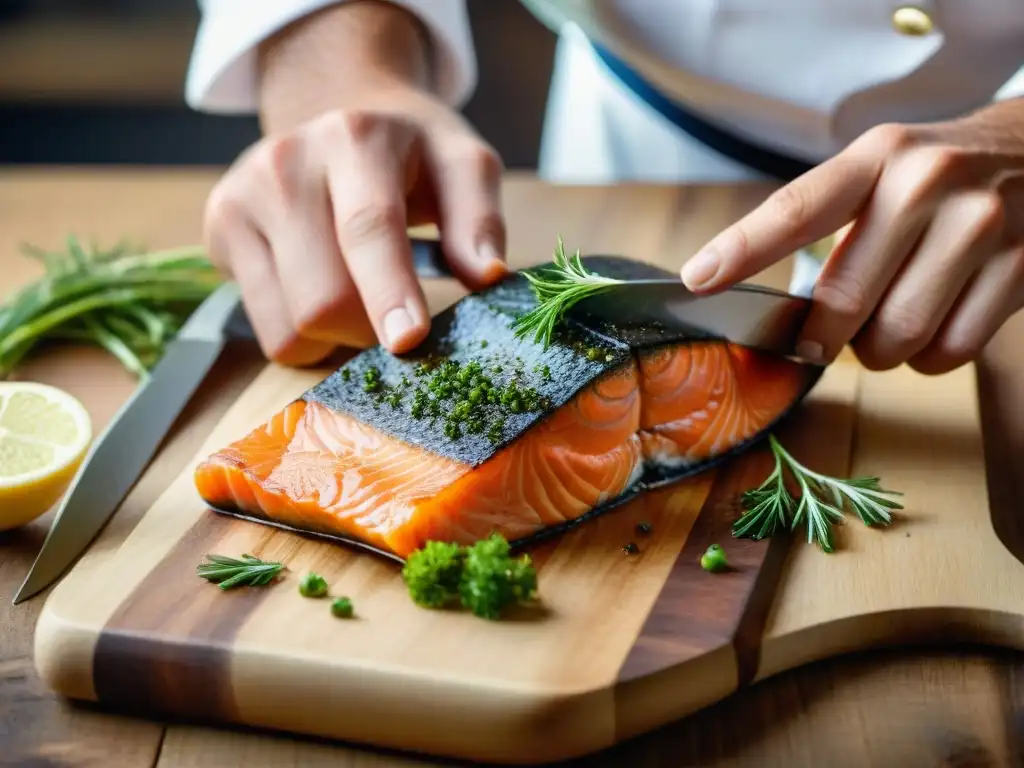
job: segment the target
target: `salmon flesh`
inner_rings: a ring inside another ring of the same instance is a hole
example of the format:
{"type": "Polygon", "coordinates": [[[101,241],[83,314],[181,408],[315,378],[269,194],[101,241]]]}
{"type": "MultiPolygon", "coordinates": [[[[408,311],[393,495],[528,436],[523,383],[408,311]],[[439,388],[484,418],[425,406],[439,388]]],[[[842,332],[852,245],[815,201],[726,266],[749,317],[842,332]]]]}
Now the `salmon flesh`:
{"type": "MultiPolygon", "coordinates": [[[[195,471],[195,484],[202,499],[216,511],[351,543],[401,560],[432,539],[470,544],[495,532],[518,544],[564,529],[629,500],[643,491],[692,476],[746,449],[766,435],[812,388],[822,369],[713,338],[700,338],[657,327],[628,328],[571,315],[549,347],[513,335],[512,320],[536,305],[526,280],[512,275],[498,286],[462,299],[435,318],[428,338],[411,354],[395,357],[380,346],[364,351],[245,436],[205,459],[195,471]]],[[[584,258],[589,269],[613,277],[648,278],[668,274],[649,265],[613,257],[584,258]]]]}

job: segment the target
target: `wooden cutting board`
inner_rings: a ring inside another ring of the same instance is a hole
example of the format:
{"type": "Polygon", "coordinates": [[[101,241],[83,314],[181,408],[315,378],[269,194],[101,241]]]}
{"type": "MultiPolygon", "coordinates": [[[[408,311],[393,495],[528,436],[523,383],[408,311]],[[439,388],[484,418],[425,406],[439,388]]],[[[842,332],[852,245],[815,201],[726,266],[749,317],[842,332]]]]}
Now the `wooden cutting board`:
{"type": "Polygon", "coordinates": [[[969,639],[1024,648],[1024,566],[1000,543],[989,516],[973,368],[930,379],[906,370],[870,374],[846,357],[831,367],[779,437],[800,460],[829,475],[875,475],[905,495],[906,509],[888,530],[869,530],[853,518],[839,530],[837,553],[827,555],[800,540],[746,541],[730,537],[735,494],[762,481],[772,463],[764,450],[755,450],[723,467],[620,508],[534,551],[545,609],[492,624],[463,613],[423,611],[410,602],[395,565],[342,547],[213,513],[204,508],[192,486],[191,469],[199,459],[247,431],[325,375],[268,366],[231,405],[191,462],[122,541],[97,545],[50,594],[37,627],[35,660],[42,678],[59,693],[126,709],[211,722],[239,723],[484,761],[532,763],[563,759],[599,749],[687,714],[773,674],[813,660],[881,643],[969,639]],[[224,592],[193,575],[197,564],[208,553],[247,553],[287,561],[289,577],[273,587],[224,592]],[[297,591],[298,576],[309,568],[326,576],[334,593],[352,596],[358,618],[347,621],[331,617],[327,601],[302,598],[297,591]],[[713,575],[699,568],[699,556],[712,541],[723,545],[735,570],[713,575]],[[648,537],[634,531],[642,519],[654,526],[648,537]],[[627,556],[621,548],[633,540],[640,554],[627,556]]]}

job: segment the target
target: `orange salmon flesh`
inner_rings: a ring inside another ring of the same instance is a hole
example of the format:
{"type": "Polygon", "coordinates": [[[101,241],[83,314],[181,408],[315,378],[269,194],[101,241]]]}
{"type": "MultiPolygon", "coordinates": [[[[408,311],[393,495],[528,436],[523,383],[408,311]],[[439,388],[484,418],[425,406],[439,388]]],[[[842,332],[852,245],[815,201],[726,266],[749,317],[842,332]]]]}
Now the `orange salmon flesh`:
{"type": "Polygon", "coordinates": [[[294,528],[354,539],[403,558],[433,539],[469,544],[496,531],[512,541],[576,519],[631,489],[649,463],[667,469],[699,467],[759,435],[794,406],[807,389],[811,370],[801,364],[725,342],[693,342],[638,354],[635,360],[601,376],[479,466],[473,467],[393,438],[352,417],[315,402],[295,401],[243,438],[207,458],[195,471],[195,484],[202,499],[211,506],[267,519],[294,528]]]}

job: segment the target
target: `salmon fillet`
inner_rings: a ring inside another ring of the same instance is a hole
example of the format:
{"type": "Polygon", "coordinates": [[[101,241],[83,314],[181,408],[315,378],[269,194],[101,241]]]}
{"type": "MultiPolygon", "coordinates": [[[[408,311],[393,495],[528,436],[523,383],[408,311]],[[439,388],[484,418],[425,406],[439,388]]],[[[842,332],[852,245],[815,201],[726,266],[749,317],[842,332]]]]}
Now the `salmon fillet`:
{"type": "Polygon", "coordinates": [[[640,436],[644,458],[651,463],[664,468],[690,467],[699,465],[752,439],[785,414],[808,384],[809,369],[786,359],[734,344],[715,342],[697,342],[639,353],[641,400],[640,436]]]}
{"type": "Polygon", "coordinates": [[[233,510],[295,528],[351,539],[403,558],[432,539],[470,543],[497,531],[513,542],[574,521],[634,490],[647,466],[696,469],[759,436],[790,409],[806,391],[812,374],[798,363],[723,342],[702,340],[641,352],[592,381],[516,439],[476,466],[390,436],[349,414],[338,412],[315,400],[296,400],[248,435],[210,456],[197,467],[194,482],[203,500],[216,509],[233,510]]]}

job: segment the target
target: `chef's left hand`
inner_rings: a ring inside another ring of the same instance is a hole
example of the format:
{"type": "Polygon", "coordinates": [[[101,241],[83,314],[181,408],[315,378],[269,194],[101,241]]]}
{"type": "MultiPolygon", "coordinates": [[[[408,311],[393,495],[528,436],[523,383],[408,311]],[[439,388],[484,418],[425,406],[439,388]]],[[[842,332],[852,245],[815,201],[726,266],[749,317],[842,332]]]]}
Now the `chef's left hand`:
{"type": "Polygon", "coordinates": [[[867,368],[880,371],[906,363],[924,374],[944,373],[974,359],[1004,322],[1024,304],[1024,116],[1024,98],[1004,101],[954,121],[912,125],[887,124],[872,128],[839,153],[772,194],[763,204],[715,237],[683,267],[682,278],[688,287],[700,293],[714,292],[748,278],[799,249],[850,225],[828,258],[813,293],[813,306],[802,331],[800,353],[828,363],[849,343],[867,368]]]}

